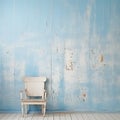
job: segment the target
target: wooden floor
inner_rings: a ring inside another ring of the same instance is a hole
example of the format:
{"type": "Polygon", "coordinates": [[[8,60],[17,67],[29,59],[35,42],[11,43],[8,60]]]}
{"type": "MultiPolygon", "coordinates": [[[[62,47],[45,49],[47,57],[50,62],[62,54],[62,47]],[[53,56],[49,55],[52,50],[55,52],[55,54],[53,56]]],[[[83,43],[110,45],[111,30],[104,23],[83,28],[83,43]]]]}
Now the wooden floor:
{"type": "Polygon", "coordinates": [[[0,120],[120,120],[120,113],[52,113],[46,114],[46,116],[44,117],[40,114],[28,114],[28,115],[24,117],[23,118],[19,112],[19,114],[9,113],[10,114],[6,113],[0,113],[0,120]]]}

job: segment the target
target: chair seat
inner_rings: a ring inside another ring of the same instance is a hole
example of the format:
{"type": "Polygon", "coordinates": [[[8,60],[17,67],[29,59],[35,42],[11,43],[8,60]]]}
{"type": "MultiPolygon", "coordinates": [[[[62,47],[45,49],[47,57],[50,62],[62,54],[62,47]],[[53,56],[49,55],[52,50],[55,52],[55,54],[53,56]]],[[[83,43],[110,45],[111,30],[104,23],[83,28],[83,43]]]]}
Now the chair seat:
{"type": "Polygon", "coordinates": [[[42,99],[24,99],[20,101],[24,104],[33,104],[36,105],[34,104],[39,105],[46,104],[46,100],[42,99]]]}

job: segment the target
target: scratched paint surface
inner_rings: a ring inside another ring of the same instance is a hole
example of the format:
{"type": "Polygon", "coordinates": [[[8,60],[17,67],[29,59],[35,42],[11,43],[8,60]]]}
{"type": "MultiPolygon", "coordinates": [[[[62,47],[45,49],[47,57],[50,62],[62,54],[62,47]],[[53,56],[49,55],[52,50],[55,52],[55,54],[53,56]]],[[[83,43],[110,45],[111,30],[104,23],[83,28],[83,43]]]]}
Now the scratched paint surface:
{"type": "MultiPolygon", "coordinates": [[[[120,38],[120,0],[0,0],[0,111],[20,111],[19,91],[23,88],[22,78],[25,76],[46,76],[48,80],[46,87],[48,91],[47,110],[50,111],[120,111],[120,38]]],[[[31,110],[39,110],[39,107],[33,106],[32,105],[31,110]]]]}

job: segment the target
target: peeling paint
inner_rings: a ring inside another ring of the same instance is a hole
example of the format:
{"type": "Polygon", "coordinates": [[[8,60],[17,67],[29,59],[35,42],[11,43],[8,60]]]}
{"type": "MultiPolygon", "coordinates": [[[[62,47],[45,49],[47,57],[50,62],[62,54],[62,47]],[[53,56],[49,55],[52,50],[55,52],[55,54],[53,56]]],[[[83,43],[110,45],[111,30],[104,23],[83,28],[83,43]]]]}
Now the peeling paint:
{"type": "Polygon", "coordinates": [[[100,56],[100,62],[103,62],[104,60],[104,58],[102,54],[100,56]]]}

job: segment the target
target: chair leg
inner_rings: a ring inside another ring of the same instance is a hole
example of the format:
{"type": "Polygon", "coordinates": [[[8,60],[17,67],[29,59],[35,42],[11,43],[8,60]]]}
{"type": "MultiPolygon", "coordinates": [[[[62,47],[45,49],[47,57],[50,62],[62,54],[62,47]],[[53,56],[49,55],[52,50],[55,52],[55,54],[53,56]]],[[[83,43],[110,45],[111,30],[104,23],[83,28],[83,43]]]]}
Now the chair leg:
{"type": "Polygon", "coordinates": [[[44,106],[42,104],[41,106],[42,113],[43,115],[43,110],[44,106]]]}
{"type": "Polygon", "coordinates": [[[24,116],[24,106],[25,105],[21,104],[21,108],[22,116],[24,116]]]}
{"type": "Polygon", "coordinates": [[[29,105],[27,105],[27,113],[29,113],[29,105]]]}
{"type": "Polygon", "coordinates": [[[25,105],[25,114],[27,114],[27,105],[25,105]]]}
{"type": "Polygon", "coordinates": [[[47,104],[43,105],[43,116],[45,116],[46,110],[46,105],[47,104]]]}

